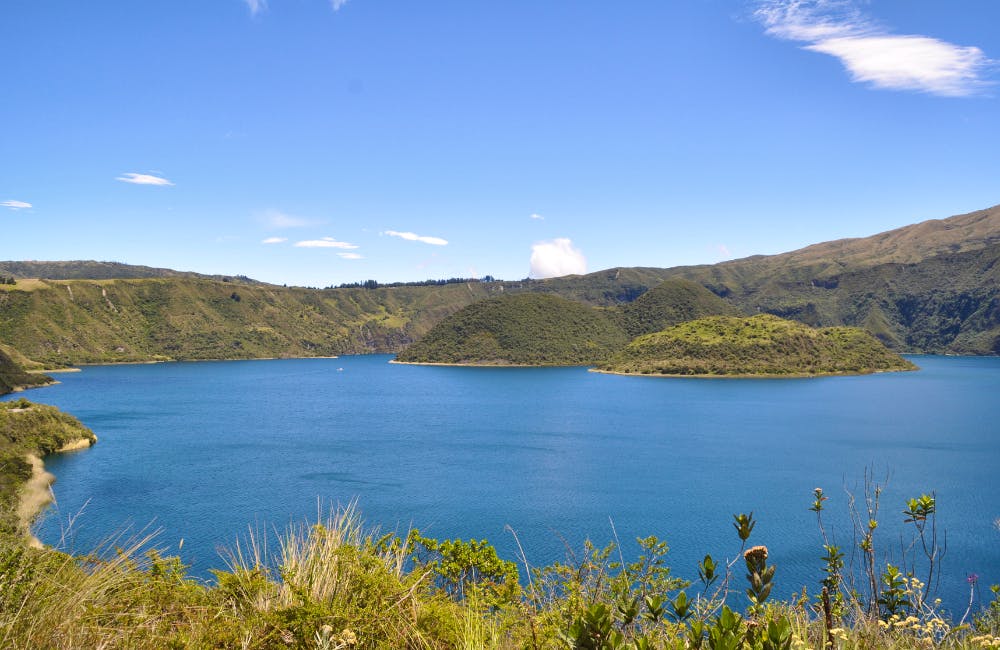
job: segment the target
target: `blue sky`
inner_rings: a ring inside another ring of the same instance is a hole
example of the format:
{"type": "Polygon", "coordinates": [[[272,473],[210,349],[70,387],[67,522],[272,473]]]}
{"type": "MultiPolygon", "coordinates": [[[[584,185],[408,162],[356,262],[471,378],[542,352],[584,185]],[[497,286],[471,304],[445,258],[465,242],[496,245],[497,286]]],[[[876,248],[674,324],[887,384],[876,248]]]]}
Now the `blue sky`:
{"type": "Polygon", "coordinates": [[[277,284],[324,286],[372,278],[382,282],[490,275],[510,279],[629,266],[672,266],[781,252],[828,239],[863,236],[930,218],[940,218],[1000,204],[1000,3],[995,0],[776,0],[579,1],[247,0],[108,2],[9,0],[0,5],[0,79],[0,259],[96,259],[252,277],[277,284]]]}

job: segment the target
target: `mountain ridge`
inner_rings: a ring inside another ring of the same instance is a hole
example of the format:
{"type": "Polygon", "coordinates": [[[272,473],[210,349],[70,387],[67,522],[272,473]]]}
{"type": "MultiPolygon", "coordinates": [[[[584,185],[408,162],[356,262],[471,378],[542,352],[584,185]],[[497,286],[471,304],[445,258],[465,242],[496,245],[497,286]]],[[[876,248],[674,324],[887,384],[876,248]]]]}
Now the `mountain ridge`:
{"type": "MultiPolygon", "coordinates": [[[[702,285],[743,314],[769,313],[815,326],[862,326],[896,351],[1000,355],[1000,205],[963,215],[926,221],[866,237],[835,240],[776,255],[756,256],[710,265],[667,268],[618,267],[582,275],[540,280],[486,281],[440,285],[366,288],[312,289],[265,284],[239,277],[175,276],[129,279],[24,280],[21,275],[15,285],[0,285],[0,342],[49,367],[85,362],[99,363],[167,359],[248,358],[279,356],[315,356],[375,352],[397,353],[451,314],[476,301],[510,292],[548,293],[601,308],[630,304],[665,280],[678,277],[702,285]]],[[[104,273],[128,267],[114,263],[61,262],[64,272],[83,273],[98,268],[104,273]]],[[[10,274],[11,263],[0,263],[0,275],[10,274]]]]}

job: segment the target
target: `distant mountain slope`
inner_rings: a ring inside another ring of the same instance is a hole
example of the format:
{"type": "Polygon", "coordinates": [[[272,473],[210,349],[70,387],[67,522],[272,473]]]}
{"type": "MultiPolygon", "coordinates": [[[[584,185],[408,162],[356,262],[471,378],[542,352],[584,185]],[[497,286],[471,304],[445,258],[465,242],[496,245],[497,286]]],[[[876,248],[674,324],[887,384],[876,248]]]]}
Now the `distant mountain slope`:
{"type": "Polygon", "coordinates": [[[914,365],[891,352],[869,334],[858,328],[838,327],[817,329],[767,314],[747,318],[718,316],[685,322],[662,331],[639,337],[598,367],[603,371],[631,374],[719,376],[785,376],[839,374],[863,374],[872,372],[915,369],[914,365]]]}
{"type": "Polygon", "coordinates": [[[701,283],[747,313],[767,312],[816,326],[850,325],[864,327],[892,348],[905,351],[1000,354],[1000,206],[986,210],[941,220],[934,220],[861,239],[838,240],[775,256],[757,256],[715,265],[669,269],[671,275],[701,283]]]}
{"type": "MultiPolygon", "coordinates": [[[[775,256],[757,256],[710,266],[655,268],[614,268],[584,275],[538,280],[455,283],[444,285],[315,290],[272,286],[238,278],[213,278],[164,270],[97,262],[0,262],[0,275],[168,275],[136,279],[22,280],[15,285],[0,285],[0,343],[47,364],[165,359],[246,358],[269,356],[306,356],[374,352],[398,352],[455,311],[483,298],[518,293],[550,294],[600,307],[626,306],[619,324],[635,334],[668,322],[653,322],[642,311],[665,296],[653,291],[642,301],[636,300],[667,279],[684,279],[707,288],[743,314],[770,313],[816,326],[850,325],[863,327],[896,351],[1000,354],[1000,206],[947,219],[930,221],[866,238],[829,242],[775,256]]],[[[704,302],[705,293],[691,304],[704,302]]]]}
{"type": "Polygon", "coordinates": [[[81,261],[0,261],[0,275],[8,275],[17,278],[34,278],[60,280],[79,279],[101,280],[106,279],[182,278],[193,278],[223,280],[241,283],[253,283],[257,282],[243,276],[230,276],[210,275],[137,265],[132,265],[115,262],[81,261]]]}
{"type": "Polygon", "coordinates": [[[626,343],[628,338],[605,311],[560,297],[532,293],[506,295],[476,302],[456,312],[439,323],[424,337],[400,353],[396,360],[411,363],[438,363],[484,365],[589,365],[603,359],[626,343]]]}
{"type": "Polygon", "coordinates": [[[50,364],[96,363],[178,359],[226,359],[292,356],[324,356],[353,353],[398,351],[430,329],[432,325],[460,307],[490,295],[489,283],[457,284],[435,287],[318,290],[257,284],[245,285],[202,279],[164,278],[160,279],[38,281],[25,290],[0,286],[0,340],[32,359],[50,364]]]}

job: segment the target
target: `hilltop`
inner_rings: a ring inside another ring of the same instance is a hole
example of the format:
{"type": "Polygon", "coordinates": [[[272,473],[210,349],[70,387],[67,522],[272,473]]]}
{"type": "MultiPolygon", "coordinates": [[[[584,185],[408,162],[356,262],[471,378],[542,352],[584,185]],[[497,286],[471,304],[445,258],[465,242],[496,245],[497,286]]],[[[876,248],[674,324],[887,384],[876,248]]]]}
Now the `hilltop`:
{"type": "Polygon", "coordinates": [[[506,295],[477,302],[462,309],[443,320],[424,337],[399,354],[396,360],[411,363],[438,363],[484,365],[589,365],[603,359],[628,341],[624,333],[602,310],[556,296],[527,293],[506,295]]]}
{"type": "Polygon", "coordinates": [[[598,367],[602,371],[628,374],[697,376],[811,376],[833,374],[865,374],[875,372],[916,369],[914,365],[888,350],[872,336],[857,328],[835,327],[816,329],[771,315],[763,314],[747,318],[718,316],[685,322],[662,331],[638,337],[620,352],[598,367]]]}
{"type": "Polygon", "coordinates": [[[740,310],[697,283],[679,278],[672,278],[661,283],[632,302],[624,304],[616,310],[623,328],[630,338],[658,331],[679,323],[711,315],[740,315],[740,310]]]}
{"type": "Polygon", "coordinates": [[[220,281],[252,284],[258,282],[244,276],[233,276],[211,275],[138,265],[132,265],[116,262],[84,260],[74,261],[0,261],[0,276],[10,276],[14,278],[59,280],[88,279],[92,280],[113,279],[178,278],[207,279],[220,281]]]}

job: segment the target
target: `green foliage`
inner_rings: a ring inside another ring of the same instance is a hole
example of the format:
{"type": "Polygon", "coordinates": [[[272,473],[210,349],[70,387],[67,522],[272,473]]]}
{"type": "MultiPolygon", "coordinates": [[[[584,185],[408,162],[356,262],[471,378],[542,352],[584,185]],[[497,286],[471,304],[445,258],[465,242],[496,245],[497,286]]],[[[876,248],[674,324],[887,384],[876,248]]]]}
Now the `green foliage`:
{"type": "Polygon", "coordinates": [[[499,558],[494,547],[485,540],[438,540],[422,536],[414,528],[407,539],[407,548],[411,554],[418,569],[432,572],[438,578],[437,586],[454,599],[463,600],[472,592],[480,601],[495,605],[512,602],[519,596],[518,572],[516,564],[499,558]]]}
{"type": "Polygon", "coordinates": [[[882,589],[878,601],[886,618],[899,616],[905,613],[912,605],[907,596],[907,587],[905,578],[898,567],[888,563],[881,576],[882,589]]]}
{"type": "Polygon", "coordinates": [[[21,488],[32,477],[32,468],[27,459],[28,455],[43,456],[54,452],[69,443],[85,440],[91,443],[96,442],[96,436],[75,418],[51,406],[36,404],[23,398],[0,402],[0,534],[26,534],[25,523],[17,518],[17,509],[21,488]]]}
{"type": "Polygon", "coordinates": [[[861,330],[843,327],[815,329],[770,315],[762,314],[749,318],[718,316],[686,322],[663,331],[639,337],[599,368],[606,371],[642,374],[732,376],[788,376],[834,374],[854,374],[881,371],[915,369],[912,364],[886,349],[882,344],[861,330]]]}
{"type": "Polygon", "coordinates": [[[621,325],[630,338],[659,331],[683,322],[715,315],[739,315],[739,310],[699,284],[679,278],[673,278],[663,282],[634,300],[619,307],[615,312],[621,325]]]}
{"type": "Polygon", "coordinates": [[[589,365],[603,359],[626,343],[627,337],[604,311],[555,296],[523,293],[502,296],[471,304],[442,321],[425,336],[397,356],[401,362],[489,365],[589,365]]]}
{"type": "Polygon", "coordinates": [[[53,380],[49,377],[41,374],[27,372],[8,355],[0,349],[0,396],[9,393],[17,389],[47,384],[53,380]]]}

